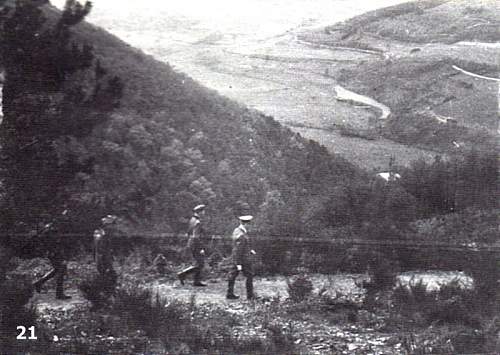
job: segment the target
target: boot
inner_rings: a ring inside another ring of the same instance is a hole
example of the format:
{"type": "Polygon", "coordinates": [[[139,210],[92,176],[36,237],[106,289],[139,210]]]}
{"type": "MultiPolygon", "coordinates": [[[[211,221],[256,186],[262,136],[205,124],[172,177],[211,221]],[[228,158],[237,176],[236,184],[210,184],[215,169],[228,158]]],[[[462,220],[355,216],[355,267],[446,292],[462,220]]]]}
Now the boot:
{"type": "Polygon", "coordinates": [[[185,285],[184,280],[185,282],[185,274],[183,273],[178,273],[177,275],[179,282],[180,280],[181,285],[185,285]]]}
{"type": "Polygon", "coordinates": [[[56,286],[56,299],[61,300],[67,300],[72,298],[71,296],[67,295],[64,294],[63,287],[62,283],[58,283],[56,286]]]}
{"type": "Polygon", "coordinates": [[[246,282],[246,287],[247,299],[250,300],[254,299],[255,297],[253,290],[253,278],[251,277],[247,277],[246,282]]]}
{"type": "Polygon", "coordinates": [[[192,273],[197,271],[197,267],[193,266],[191,266],[178,273],[177,276],[181,284],[182,285],[186,284],[184,282],[187,276],[188,275],[192,273]]]}
{"type": "Polygon", "coordinates": [[[193,285],[198,287],[202,287],[207,286],[207,285],[201,282],[201,267],[197,266],[196,265],[196,269],[192,272],[194,272],[194,281],[193,285]]]}
{"type": "Polygon", "coordinates": [[[58,269],[54,268],[51,270],[38,280],[32,284],[35,290],[37,293],[41,293],[43,284],[54,277],[58,274],[58,269]]]}
{"type": "Polygon", "coordinates": [[[40,280],[38,281],[33,283],[32,285],[37,293],[41,293],[42,289],[42,282],[40,282],[40,280]]]}
{"type": "Polygon", "coordinates": [[[56,299],[61,300],[67,300],[72,298],[72,296],[66,295],[63,293],[59,293],[61,294],[56,294],[56,299]]]}
{"type": "Polygon", "coordinates": [[[58,270],[56,282],[56,299],[63,300],[71,299],[71,296],[67,295],[64,294],[64,292],[63,283],[66,269],[64,265],[62,268],[58,270]]]}
{"type": "Polygon", "coordinates": [[[196,269],[192,272],[194,272],[194,281],[193,285],[197,287],[203,287],[207,286],[207,285],[201,282],[201,267],[197,266],[196,265],[196,269]]]}
{"type": "Polygon", "coordinates": [[[229,279],[228,284],[228,289],[226,297],[226,299],[237,299],[240,297],[236,295],[234,293],[234,288],[235,280],[233,279],[229,279]]]}

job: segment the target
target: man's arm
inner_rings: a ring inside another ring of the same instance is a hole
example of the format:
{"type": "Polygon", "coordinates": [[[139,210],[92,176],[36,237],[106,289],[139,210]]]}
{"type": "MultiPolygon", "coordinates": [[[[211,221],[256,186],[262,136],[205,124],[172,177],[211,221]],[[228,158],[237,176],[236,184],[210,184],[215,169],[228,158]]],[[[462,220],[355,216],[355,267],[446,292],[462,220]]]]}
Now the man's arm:
{"type": "Polygon", "coordinates": [[[244,263],[246,250],[246,241],[244,237],[243,238],[243,233],[238,230],[236,230],[233,236],[234,244],[233,256],[233,260],[236,265],[241,265],[244,263]]]}
{"type": "Polygon", "coordinates": [[[203,249],[201,237],[201,223],[198,219],[194,224],[190,226],[188,233],[189,234],[188,245],[189,250],[194,254],[200,254],[203,249]]]}

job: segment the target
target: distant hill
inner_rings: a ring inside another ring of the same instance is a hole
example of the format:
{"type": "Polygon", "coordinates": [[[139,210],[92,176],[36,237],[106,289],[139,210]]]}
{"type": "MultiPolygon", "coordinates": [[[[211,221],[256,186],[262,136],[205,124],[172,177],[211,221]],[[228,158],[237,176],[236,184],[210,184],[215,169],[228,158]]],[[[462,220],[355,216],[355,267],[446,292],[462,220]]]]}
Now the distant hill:
{"type": "MultiPolygon", "coordinates": [[[[137,230],[164,231],[182,230],[193,205],[207,202],[211,217],[210,232],[227,232],[234,227],[234,216],[242,213],[257,215],[256,226],[264,228],[271,214],[286,228],[292,224],[321,226],[315,222],[314,214],[324,208],[321,201],[331,198],[333,189],[338,185],[362,179],[363,174],[342,158],[328,154],[325,148],[314,142],[306,140],[277,123],[274,119],[248,109],[198,84],[186,75],[176,72],[169,66],[133,48],[109,33],[84,22],[76,27],[75,37],[93,46],[96,57],[111,75],[118,75],[122,80],[125,88],[120,107],[116,109],[109,121],[95,128],[89,137],[68,142],[66,150],[84,159],[93,160],[93,170],[90,174],[80,173],[73,184],[73,199],[103,211],[117,213],[131,222],[137,230]]],[[[47,7],[48,17],[56,10],[47,7]]]]}
{"type": "Polygon", "coordinates": [[[458,0],[427,0],[410,2],[370,12],[333,26],[303,34],[302,39],[315,44],[348,47],[379,52],[381,57],[355,65],[346,65],[337,71],[336,79],[344,86],[354,91],[371,97],[389,107],[393,114],[383,123],[382,134],[385,138],[411,146],[429,149],[441,153],[453,153],[473,149],[485,152],[495,150],[497,146],[498,108],[498,80],[500,69],[499,63],[500,47],[497,43],[500,37],[500,5],[497,1],[481,0],[464,1],[458,0]],[[488,78],[484,79],[468,75],[459,68],[488,78]],[[470,41],[483,42],[476,44],[470,41]]]}
{"type": "Polygon", "coordinates": [[[369,12],[340,24],[326,28],[333,36],[337,35],[338,39],[347,40],[351,37],[355,37],[361,34],[372,34],[383,38],[411,42],[425,43],[434,42],[443,42],[450,43],[460,41],[498,42],[500,35],[500,4],[493,0],[421,0],[401,4],[369,12]],[[334,32],[338,29],[342,30],[336,34],[334,32]]]}
{"type": "Polygon", "coordinates": [[[452,65],[459,65],[464,68],[469,68],[476,73],[495,76],[497,72],[495,68],[446,58],[438,60],[434,58],[422,60],[406,59],[382,61],[364,64],[353,70],[346,70],[340,79],[345,85],[354,90],[371,96],[392,108],[393,113],[385,125],[383,134],[390,139],[410,145],[425,147],[441,152],[456,151],[458,147],[453,142],[467,149],[476,149],[482,151],[490,151],[495,149],[497,142],[498,110],[497,101],[498,83],[490,81],[475,79],[454,69],[452,65]]]}

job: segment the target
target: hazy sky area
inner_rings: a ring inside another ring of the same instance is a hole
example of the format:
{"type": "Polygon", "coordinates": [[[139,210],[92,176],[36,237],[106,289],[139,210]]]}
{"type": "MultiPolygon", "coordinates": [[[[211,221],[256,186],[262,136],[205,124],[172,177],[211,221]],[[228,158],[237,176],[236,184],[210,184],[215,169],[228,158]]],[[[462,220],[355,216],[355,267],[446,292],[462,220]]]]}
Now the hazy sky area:
{"type": "MultiPolygon", "coordinates": [[[[276,42],[289,43],[295,34],[303,30],[331,25],[371,10],[404,2],[405,0],[268,0],[148,0],[129,2],[114,0],[94,0],[93,9],[87,20],[107,30],[130,44],[159,59],[168,62],[177,69],[186,73],[202,83],[236,99],[240,99],[233,91],[227,92],[228,82],[227,77],[221,78],[220,73],[214,73],[213,64],[219,63],[225,69],[234,64],[233,58],[228,58],[227,53],[239,53],[243,55],[259,53],[284,55],[287,48],[276,46],[276,42]]],[[[64,5],[65,0],[56,0],[51,2],[60,7],[64,5]]],[[[236,90],[237,82],[230,86],[236,90]]]]}
{"type": "MultiPolygon", "coordinates": [[[[376,8],[388,6],[403,2],[402,0],[301,0],[198,0],[148,0],[129,2],[114,0],[95,0],[93,10],[88,20],[106,27],[111,26],[109,16],[112,12],[114,21],[125,19],[147,19],[174,18],[192,20],[191,25],[211,31],[217,31],[235,33],[263,37],[278,34],[287,30],[300,26],[310,27],[328,25],[376,8]]],[[[60,6],[64,5],[65,0],[55,0],[53,4],[60,6]]],[[[148,21],[144,21],[143,27],[150,27],[148,21]]]]}

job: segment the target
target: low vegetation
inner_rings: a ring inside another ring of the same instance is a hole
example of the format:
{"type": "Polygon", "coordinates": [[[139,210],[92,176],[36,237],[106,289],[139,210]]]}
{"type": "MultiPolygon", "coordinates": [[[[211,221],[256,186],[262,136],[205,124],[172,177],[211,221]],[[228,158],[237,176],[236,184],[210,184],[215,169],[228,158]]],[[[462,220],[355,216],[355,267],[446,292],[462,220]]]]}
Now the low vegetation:
{"type": "Polygon", "coordinates": [[[21,325],[27,328],[36,324],[38,315],[34,306],[28,304],[33,294],[33,290],[29,281],[30,280],[20,275],[16,277],[10,277],[2,283],[0,290],[0,350],[14,353],[17,347],[15,339],[19,335],[18,326],[21,325]]]}
{"type": "MultiPolygon", "coordinates": [[[[457,281],[442,285],[439,290],[429,290],[423,282],[412,281],[409,285],[397,284],[395,275],[409,266],[403,263],[409,259],[396,248],[347,248],[337,248],[337,254],[348,254],[352,262],[344,260],[342,264],[353,268],[328,272],[333,275],[343,271],[354,272],[356,290],[337,286],[331,282],[318,283],[318,277],[307,268],[312,258],[323,265],[321,269],[328,270],[329,264],[337,258],[336,254],[310,253],[310,257],[299,259],[299,264],[289,263],[290,275],[281,295],[259,297],[255,302],[237,301],[234,305],[196,300],[203,295],[203,290],[190,299],[163,290],[158,286],[175,282],[175,272],[182,267],[182,259],[166,259],[166,275],[156,269],[153,257],[161,248],[164,252],[170,248],[153,246],[140,246],[130,254],[118,255],[115,265],[120,277],[117,283],[91,283],[94,266],[88,257],[81,257],[69,270],[69,288],[74,289],[79,285],[87,285],[87,292],[80,286],[82,293],[90,302],[77,304],[63,310],[49,308],[37,313],[27,303],[33,291],[28,278],[21,284],[19,276],[33,263],[11,258],[14,265],[6,274],[6,288],[2,288],[2,297],[17,301],[16,305],[8,304],[10,312],[9,324],[21,321],[36,325],[38,341],[30,343],[10,340],[9,349],[24,351],[32,349],[46,353],[68,352],[72,353],[115,352],[135,354],[144,352],[163,353],[179,352],[207,354],[218,353],[298,353],[320,348],[324,351],[346,351],[356,337],[363,337],[361,348],[367,351],[370,341],[378,344],[377,336],[384,338],[378,350],[391,353],[396,345],[402,349],[426,352],[435,351],[468,352],[478,349],[484,352],[496,352],[499,346],[496,335],[499,330],[498,311],[500,269],[494,253],[469,251],[460,255],[441,253],[439,269],[446,269],[446,263],[452,267],[458,258],[466,274],[474,278],[473,287],[464,286],[457,281]],[[96,307],[95,294],[101,303],[96,307]]],[[[223,262],[207,266],[206,278],[211,281],[207,290],[225,285],[223,262]]],[[[413,253],[413,258],[419,258],[422,269],[433,269],[433,256],[413,253]]],[[[257,282],[263,278],[258,273],[257,282]]]]}
{"type": "Polygon", "coordinates": [[[292,301],[297,302],[305,301],[312,293],[313,289],[313,285],[311,281],[304,275],[299,275],[294,277],[290,280],[287,280],[288,292],[289,297],[292,301]]]}

